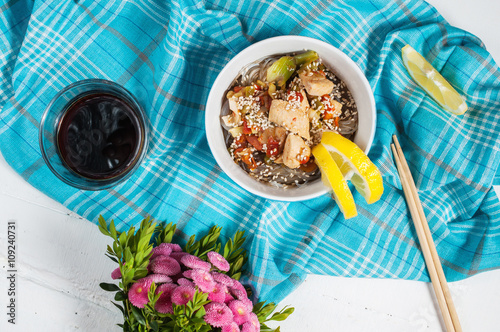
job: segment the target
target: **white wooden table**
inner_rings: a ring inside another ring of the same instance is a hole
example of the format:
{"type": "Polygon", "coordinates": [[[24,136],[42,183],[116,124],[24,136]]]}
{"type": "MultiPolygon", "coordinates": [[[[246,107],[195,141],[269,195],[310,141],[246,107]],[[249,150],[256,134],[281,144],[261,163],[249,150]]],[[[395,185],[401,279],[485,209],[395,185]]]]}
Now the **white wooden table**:
{"type": "MultiPolygon", "coordinates": [[[[0,264],[2,271],[0,282],[0,331],[120,331],[114,324],[122,321],[118,310],[110,304],[110,294],[100,290],[98,283],[110,280],[109,274],[115,266],[104,254],[108,239],[101,235],[95,225],[81,218],[27,184],[0,158],[0,264]],[[8,290],[10,286],[7,271],[7,224],[10,220],[16,222],[17,257],[16,296],[16,326],[8,323],[8,290]]],[[[311,276],[280,304],[294,306],[297,310],[289,319],[281,324],[283,331],[299,332],[310,331],[442,331],[443,326],[431,286],[427,283],[399,280],[357,279],[316,276],[311,276]]],[[[500,270],[481,274],[459,282],[450,283],[450,287],[464,331],[500,331],[500,270]]],[[[429,0],[450,23],[473,33],[482,39],[496,60],[500,61],[499,24],[500,2],[493,0],[466,1],[462,0],[429,0]]]]}

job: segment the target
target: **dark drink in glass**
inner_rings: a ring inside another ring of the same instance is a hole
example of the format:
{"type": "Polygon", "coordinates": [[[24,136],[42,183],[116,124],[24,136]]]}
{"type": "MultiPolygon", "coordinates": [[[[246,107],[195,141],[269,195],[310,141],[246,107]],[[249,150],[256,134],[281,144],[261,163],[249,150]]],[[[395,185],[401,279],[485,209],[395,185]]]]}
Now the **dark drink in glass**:
{"type": "Polygon", "coordinates": [[[62,159],[70,169],[84,177],[92,179],[105,179],[117,176],[127,171],[139,153],[140,126],[138,117],[125,101],[114,95],[94,93],[76,100],[68,108],[60,122],[57,133],[57,143],[62,159]]]}
{"type": "Polygon", "coordinates": [[[77,188],[88,190],[101,190],[117,185],[127,178],[137,169],[147,153],[148,137],[147,119],[143,110],[131,93],[124,88],[114,82],[98,79],[90,79],[74,83],[60,91],[49,104],[42,118],[39,134],[41,153],[48,167],[59,179],[77,188]]]}

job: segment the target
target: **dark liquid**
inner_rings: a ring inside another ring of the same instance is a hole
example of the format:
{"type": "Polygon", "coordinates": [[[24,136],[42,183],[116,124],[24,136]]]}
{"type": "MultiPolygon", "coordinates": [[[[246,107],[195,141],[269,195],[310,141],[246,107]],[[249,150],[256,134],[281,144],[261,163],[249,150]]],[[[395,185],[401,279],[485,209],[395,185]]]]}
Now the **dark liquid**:
{"type": "Polygon", "coordinates": [[[106,179],[118,176],[131,168],[140,152],[142,130],[137,116],[133,109],[123,100],[113,95],[96,93],[82,97],[71,104],[60,122],[57,134],[58,147],[62,158],[69,168],[83,177],[94,179],[106,179]]]}

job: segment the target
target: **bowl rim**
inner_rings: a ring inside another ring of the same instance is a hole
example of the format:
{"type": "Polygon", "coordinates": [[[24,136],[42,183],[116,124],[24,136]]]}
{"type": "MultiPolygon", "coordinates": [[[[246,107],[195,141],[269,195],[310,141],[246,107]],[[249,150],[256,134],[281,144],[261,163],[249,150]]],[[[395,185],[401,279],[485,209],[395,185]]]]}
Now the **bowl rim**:
{"type": "MultiPolygon", "coordinates": [[[[364,151],[367,155],[373,143],[376,128],[377,116],[373,91],[366,77],[359,67],[354,61],[338,48],[324,41],[314,38],[302,36],[290,35],[284,35],[265,39],[257,42],[244,49],[234,56],[224,67],[220,72],[214,82],[208,96],[205,111],[205,131],[209,147],[218,165],[230,179],[242,188],[249,192],[264,198],[280,201],[285,201],[289,202],[309,200],[323,195],[327,193],[328,189],[319,181],[321,186],[314,192],[307,194],[289,196],[292,191],[300,191],[300,188],[295,188],[283,189],[278,193],[274,193],[264,192],[246,184],[245,182],[240,180],[234,173],[235,167],[224,162],[224,158],[215,147],[220,143],[216,136],[218,136],[209,126],[213,116],[216,111],[212,105],[220,105],[222,98],[220,94],[216,95],[218,89],[222,87],[224,92],[230,83],[225,76],[233,68],[234,64],[241,63],[241,59],[246,57],[256,49],[260,49],[267,45],[273,44],[279,42],[306,43],[301,50],[298,46],[296,51],[308,49],[314,49],[314,45],[320,45],[324,48],[326,48],[343,62],[350,64],[351,68],[357,73],[364,89],[368,92],[367,95],[373,119],[370,125],[371,132],[368,138],[364,151]]],[[[240,68],[252,62],[259,60],[263,56],[253,56],[251,60],[237,66],[240,68]]],[[[235,165],[257,184],[268,186],[252,178],[231,160],[231,164],[235,165]]],[[[220,108],[217,113],[220,122],[220,108]]],[[[290,53],[295,51],[285,51],[282,53],[290,53]]],[[[279,53],[274,51],[272,54],[279,53]]],[[[318,182],[310,184],[313,185],[318,182]]]]}

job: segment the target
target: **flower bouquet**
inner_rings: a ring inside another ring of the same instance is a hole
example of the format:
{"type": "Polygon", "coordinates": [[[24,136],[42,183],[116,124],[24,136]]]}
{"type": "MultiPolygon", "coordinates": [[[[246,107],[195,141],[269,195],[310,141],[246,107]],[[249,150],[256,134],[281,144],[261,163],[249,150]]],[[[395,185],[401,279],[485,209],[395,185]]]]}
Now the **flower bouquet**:
{"type": "Polygon", "coordinates": [[[276,304],[261,302],[254,304],[249,297],[250,291],[239,282],[242,270],[247,260],[247,254],[242,246],[245,240],[244,231],[239,231],[223,245],[219,239],[222,227],[213,226],[205,236],[198,240],[193,234],[184,247],[172,242],[176,227],[171,223],[155,223],[149,218],[144,219],[136,233],[134,226],[126,232],[118,232],[112,220],[108,226],[104,218],[99,217],[99,231],[113,239],[113,246],[108,246],[106,255],[119,265],[111,274],[111,278],[120,280],[118,285],[111,283],[100,283],[101,288],[115,293],[113,304],[123,313],[124,320],[123,324],[117,324],[125,331],[191,331],[251,332],[279,331],[279,327],[275,329],[266,326],[267,321],[283,321],[293,312],[293,308],[285,308],[275,313],[276,304]]]}

